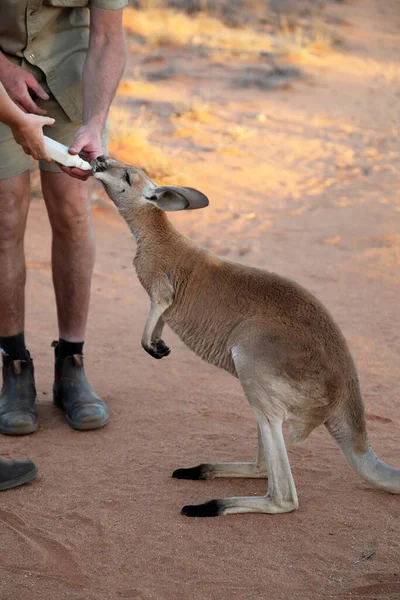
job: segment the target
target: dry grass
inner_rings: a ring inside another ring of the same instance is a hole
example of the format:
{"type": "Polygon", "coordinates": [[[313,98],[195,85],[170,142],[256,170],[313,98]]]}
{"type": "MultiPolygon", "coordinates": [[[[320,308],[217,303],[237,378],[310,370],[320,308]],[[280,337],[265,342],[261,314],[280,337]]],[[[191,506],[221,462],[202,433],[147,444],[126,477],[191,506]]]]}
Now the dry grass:
{"type": "Polygon", "coordinates": [[[176,105],[173,117],[179,119],[183,118],[187,120],[200,122],[203,123],[211,122],[213,119],[211,104],[199,97],[193,97],[189,102],[185,103],[179,103],[176,105]]]}
{"type": "Polygon", "coordinates": [[[305,60],[312,55],[324,54],[332,50],[333,38],[320,19],[315,19],[311,21],[307,27],[299,23],[294,27],[289,25],[287,17],[283,15],[280,19],[280,24],[275,41],[275,47],[280,53],[293,59],[305,60]]]}
{"type": "Polygon", "coordinates": [[[132,119],[130,112],[124,109],[118,108],[112,108],[110,113],[111,125],[111,133],[109,145],[111,155],[115,158],[123,162],[137,166],[145,170],[148,175],[159,183],[179,183],[179,178],[171,160],[163,153],[162,149],[151,143],[150,139],[153,129],[150,116],[143,110],[138,117],[132,119]]]}
{"type": "Polygon", "coordinates": [[[244,24],[240,27],[231,28],[218,18],[206,12],[202,12],[192,15],[169,8],[151,7],[145,10],[138,10],[131,7],[124,11],[124,26],[127,31],[145,40],[146,44],[153,48],[165,47],[172,48],[192,47],[205,49],[212,53],[242,58],[257,55],[263,52],[280,54],[303,60],[312,55],[326,53],[331,49],[333,41],[321,19],[311,19],[306,22],[300,21],[293,25],[285,14],[279,17],[279,24],[273,32],[262,27],[255,29],[244,24]]]}
{"type": "Polygon", "coordinates": [[[233,125],[227,128],[227,132],[230,138],[235,141],[243,141],[251,138],[256,134],[256,130],[252,128],[245,127],[240,125],[233,125]]]}
{"type": "Polygon", "coordinates": [[[227,26],[220,20],[205,13],[200,13],[192,16],[169,8],[161,9],[137,10],[133,8],[127,8],[124,13],[124,26],[127,31],[144,39],[151,47],[170,47],[177,48],[185,46],[199,47],[226,52],[230,54],[234,54],[267,52],[272,50],[272,44],[267,34],[263,32],[258,32],[251,28],[245,27],[238,29],[234,29],[227,26]]]}

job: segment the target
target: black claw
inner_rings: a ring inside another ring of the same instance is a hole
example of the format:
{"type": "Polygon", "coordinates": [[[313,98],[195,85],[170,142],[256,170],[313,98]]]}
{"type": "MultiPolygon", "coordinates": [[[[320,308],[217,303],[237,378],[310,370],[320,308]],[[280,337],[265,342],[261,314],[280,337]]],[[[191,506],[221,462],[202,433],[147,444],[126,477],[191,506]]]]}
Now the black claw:
{"type": "Polygon", "coordinates": [[[222,509],[221,502],[218,500],[211,500],[211,501],[198,505],[187,505],[182,508],[181,513],[182,515],[190,517],[215,517],[221,515],[222,509]]]}
{"type": "Polygon", "coordinates": [[[154,347],[150,346],[143,346],[144,350],[151,356],[156,359],[160,359],[169,355],[170,354],[170,350],[165,344],[162,340],[159,340],[155,345],[154,347]]]}
{"type": "Polygon", "coordinates": [[[167,347],[163,340],[159,340],[156,344],[156,349],[158,353],[163,354],[163,356],[165,356],[169,355],[170,351],[169,347],[167,347]]]}
{"type": "Polygon", "coordinates": [[[183,468],[177,469],[173,472],[172,476],[173,478],[191,480],[206,480],[206,475],[204,465],[199,465],[192,468],[183,468]]]}
{"type": "Polygon", "coordinates": [[[151,356],[156,359],[160,359],[164,356],[157,353],[151,348],[144,348],[147,353],[151,356]]]}

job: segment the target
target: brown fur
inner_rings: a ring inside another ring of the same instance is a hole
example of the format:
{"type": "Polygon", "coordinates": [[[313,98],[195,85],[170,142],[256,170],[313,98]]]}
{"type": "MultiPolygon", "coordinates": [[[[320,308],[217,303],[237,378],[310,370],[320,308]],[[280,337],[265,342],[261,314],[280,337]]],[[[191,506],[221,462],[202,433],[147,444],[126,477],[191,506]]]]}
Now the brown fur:
{"type": "MultiPolygon", "coordinates": [[[[206,361],[225,370],[238,377],[255,412],[260,428],[259,444],[269,444],[275,435],[271,426],[290,419],[294,440],[303,441],[317,425],[325,424],[339,444],[352,467],[365,479],[389,491],[400,493],[400,472],[378,461],[368,446],[363,405],[355,366],[345,340],[330,314],[313,295],[294,282],[273,273],[226,261],[197,246],[173,227],[160,205],[165,209],[173,205],[175,210],[197,208],[194,190],[189,193],[183,188],[159,188],[139,170],[101,157],[97,163],[96,177],[100,179],[132,231],[137,243],[137,251],[134,263],[139,279],[151,298],[152,307],[142,343],[146,350],[156,356],[164,321],[172,328],[189,348],[206,361]],[[121,185],[121,173],[128,173],[132,185],[121,185]]],[[[291,510],[297,506],[294,484],[283,486],[287,503],[276,494],[269,503],[256,507],[250,502],[237,503],[221,499],[217,514],[233,512],[284,512],[280,508],[291,510]]],[[[290,480],[290,466],[281,458],[286,451],[280,448],[281,465],[268,464],[269,472],[273,466],[290,480]]],[[[224,467],[219,465],[207,465],[208,476],[223,476],[224,467]]],[[[232,465],[249,463],[229,463],[230,474],[236,469],[232,465]]],[[[235,467],[239,474],[244,468],[235,467]]],[[[271,493],[264,498],[271,500],[271,493]]]]}

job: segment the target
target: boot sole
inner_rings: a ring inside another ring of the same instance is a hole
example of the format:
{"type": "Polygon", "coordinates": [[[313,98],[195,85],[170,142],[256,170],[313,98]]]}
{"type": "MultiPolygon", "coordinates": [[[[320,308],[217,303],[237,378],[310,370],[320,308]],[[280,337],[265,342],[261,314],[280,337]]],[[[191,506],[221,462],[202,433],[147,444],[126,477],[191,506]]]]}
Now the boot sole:
{"type": "Polygon", "coordinates": [[[20,436],[27,435],[33,433],[38,429],[39,425],[37,422],[36,424],[17,428],[7,429],[9,428],[4,428],[0,426],[0,433],[5,435],[16,436],[20,436]]]}
{"type": "Polygon", "coordinates": [[[38,469],[36,468],[24,474],[19,477],[12,480],[7,481],[0,483],[0,491],[2,491],[16,487],[22,485],[31,481],[36,477],[38,473],[38,469]]]}
{"type": "Polygon", "coordinates": [[[70,420],[68,416],[66,414],[66,423],[72,428],[76,430],[85,431],[98,429],[102,428],[107,424],[109,420],[109,416],[104,420],[101,422],[89,422],[82,425],[83,424],[78,424],[70,420]]]}
{"type": "Polygon", "coordinates": [[[93,430],[102,428],[108,423],[109,419],[109,415],[107,415],[106,419],[102,421],[98,422],[90,422],[82,424],[79,424],[71,420],[66,413],[61,401],[55,396],[53,396],[53,404],[60,410],[64,412],[65,416],[65,420],[68,425],[73,429],[83,431],[93,430]]]}

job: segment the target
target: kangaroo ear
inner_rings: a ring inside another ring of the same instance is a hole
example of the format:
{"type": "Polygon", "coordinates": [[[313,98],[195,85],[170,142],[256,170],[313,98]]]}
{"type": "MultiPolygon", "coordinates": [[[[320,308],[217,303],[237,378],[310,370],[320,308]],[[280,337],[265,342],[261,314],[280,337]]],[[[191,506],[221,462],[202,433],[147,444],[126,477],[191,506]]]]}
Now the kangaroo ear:
{"type": "Polygon", "coordinates": [[[155,203],[160,208],[165,211],[170,211],[189,210],[201,208],[208,206],[209,202],[208,198],[200,192],[192,188],[172,186],[163,186],[155,189],[152,195],[146,198],[148,200],[155,203]]]}

